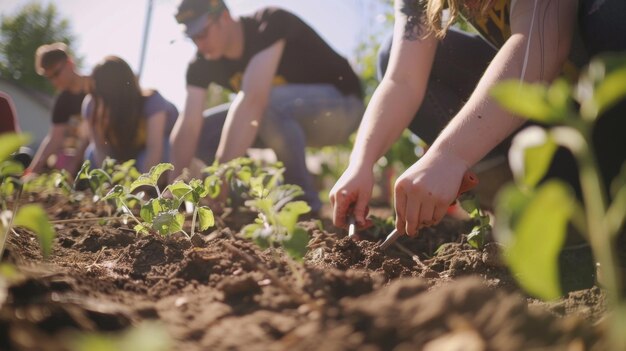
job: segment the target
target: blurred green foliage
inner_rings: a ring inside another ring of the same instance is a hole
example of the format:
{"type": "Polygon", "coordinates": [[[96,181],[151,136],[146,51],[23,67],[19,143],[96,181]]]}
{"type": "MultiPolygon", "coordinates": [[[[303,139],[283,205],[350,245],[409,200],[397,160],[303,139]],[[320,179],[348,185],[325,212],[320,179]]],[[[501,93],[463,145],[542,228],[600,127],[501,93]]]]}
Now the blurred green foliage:
{"type": "MultiPolygon", "coordinates": [[[[46,5],[34,1],[25,5],[13,15],[0,15],[0,77],[14,81],[23,86],[50,93],[55,90],[47,80],[36,73],[34,66],[34,56],[38,46],[55,42],[65,42],[72,52],[72,42],[76,39],[71,31],[70,22],[66,19],[62,18],[55,5],[51,2],[46,5]]],[[[79,66],[80,59],[73,54],[75,63],[79,66]]]]}

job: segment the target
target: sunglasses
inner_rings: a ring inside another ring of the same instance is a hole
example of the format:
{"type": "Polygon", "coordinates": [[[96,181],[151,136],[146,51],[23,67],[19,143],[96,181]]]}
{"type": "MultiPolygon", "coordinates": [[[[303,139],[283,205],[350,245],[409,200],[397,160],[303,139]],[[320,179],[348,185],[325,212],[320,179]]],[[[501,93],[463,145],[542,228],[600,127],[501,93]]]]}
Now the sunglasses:
{"type": "Polygon", "coordinates": [[[204,39],[208,34],[210,29],[213,25],[217,23],[218,19],[213,19],[215,20],[210,20],[201,31],[197,34],[189,38],[195,41],[196,41],[204,39]]]}
{"type": "Polygon", "coordinates": [[[63,61],[56,69],[49,74],[46,74],[45,77],[50,80],[57,78],[61,73],[67,63],[67,61],[63,61]]]}

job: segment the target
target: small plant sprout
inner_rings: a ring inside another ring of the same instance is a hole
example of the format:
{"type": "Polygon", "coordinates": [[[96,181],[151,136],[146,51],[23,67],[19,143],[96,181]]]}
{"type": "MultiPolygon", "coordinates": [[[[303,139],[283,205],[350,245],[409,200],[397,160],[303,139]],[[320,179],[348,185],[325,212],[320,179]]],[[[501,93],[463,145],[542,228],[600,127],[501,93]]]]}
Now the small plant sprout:
{"type": "Polygon", "coordinates": [[[253,198],[251,180],[257,177],[262,177],[267,187],[271,187],[279,183],[282,179],[284,168],[280,162],[269,165],[262,165],[258,162],[249,158],[241,157],[222,164],[216,163],[206,168],[202,171],[210,175],[205,180],[205,185],[209,190],[209,197],[215,198],[225,190],[229,195],[229,199],[233,208],[253,198]],[[227,186],[229,189],[222,189],[222,186],[227,186]]]}
{"type": "Polygon", "coordinates": [[[200,200],[208,195],[209,195],[210,188],[205,186],[203,182],[197,179],[193,179],[187,184],[181,181],[178,181],[168,186],[167,188],[178,201],[184,201],[190,203],[193,207],[191,230],[191,236],[192,238],[195,232],[196,218],[198,218],[199,228],[203,231],[214,225],[214,216],[212,210],[206,206],[200,206],[200,200]]]}
{"type": "Polygon", "coordinates": [[[76,193],[74,192],[70,181],[72,178],[68,171],[64,169],[55,170],[45,173],[39,174],[33,177],[29,177],[25,182],[22,190],[27,193],[32,193],[36,192],[42,194],[59,194],[59,193],[68,197],[70,201],[76,200],[76,193]]]}
{"type": "Polygon", "coordinates": [[[467,240],[470,245],[471,246],[477,249],[482,249],[486,243],[487,237],[492,230],[490,223],[490,217],[482,211],[476,195],[469,193],[465,193],[460,196],[459,201],[461,206],[469,215],[472,220],[476,223],[469,234],[467,236],[467,240]]]}
{"type": "Polygon", "coordinates": [[[82,191],[90,188],[94,195],[93,201],[96,201],[105,195],[106,187],[113,184],[111,177],[102,169],[97,168],[95,169],[90,169],[91,165],[90,161],[86,159],[77,174],[74,183],[75,190],[82,191]]]}
{"type": "Polygon", "coordinates": [[[8,236],[13,226],[20,226],[25,227],[33,231],[38,236],[41,246],[43,257],[47,258],[51,252],[52,244],[55,234],[54,230],[49,221],[45,212],[41,206],[33,204],[26,205],[20,208],[19,202],[22,191],[22,183],[15,177],[23,174],[23,168],[17,165],[9,159],[11,154],[27,143],[30,138],[26,135],[9,133],[0,136],[0,188],[2,192],[0,199],[2,206],[0,210],[0,260],[2,257],[8,236]],[[6,201],[10,196],[13,200],[13,209],[9,210],[6,201]]]}
{"type": "MultiPolygon", "coordinates": [[[[515,81],[503,83],[492,90],[492,95],[507,109],[513,113],[553,127],[545,130],[538,127],[525,129],[516,136],[510,151],[510,158],[517,186],[508,186],[498,195],[496,217],[497,232],[505,247],[505,258],[522,285],[531,293],[550,300],[559,296],[557,256],[565,239],[568,221],[584,229],[583,233],[587,234],[594,256],[600,263],[610,305],[608,309],[616,312],[610,317],[614,327],[626,324],[626,307],[622,299],[623,287],[615,250],[615,240],[626,219],[626,167],[616,178],[611,187],[611,202],[605,195],[605,189],[593,150],[592,133],[596,120],[613,105],[626,96],[626,56],[615,55],[596,58],[589,65],[573,88],[563,80],[558,80],[548,87],[537,84],[526,84],[515,81]],[[569,186],[559,180],[552,180],[539,184],[550,164],[558,145],[570,150],[577,159],[582,193],[582,203],[577,200],[569,186]],[[578,102],[580,109],[575,108],[574,99],[578,102]]],[[[611,334],[612,349],[626,350],[626,336],[621,329],[616,327],[611,334]]]]}
{"type": "Polygon", "coordinates": [[[310,212],[310,207],[303,201],[292,201],[297,197],[303,194],[301,188],[295,185],[280,185],[267,189],[259,177],[252,181],[255,199],[247,201],[246,205],[256,209],[259,216],[255,222],[243,228],[243,232],[246,237],[250,238],[262,248],[274,247],[275,244],[282,246],[289,256],[300,262],[306,253],[308,241],[308,235],[305,230],[297,225],[299,215],[310,212]]]}
{"type": "Polygon", "coordinates": [[[213,212],[207,206],[200,206],[200,200],[208,195],[210,191],[201,180],[193,179],[187,184],[182,181],[178,181],[166,187],[174,198],[165,198],[158,186],[158,180],[165,171],[174,169],[170,163],[163,163],[152,167],[148,173],[140,175],[128,188],[122,185],[115,185],[102,200],[114,199],[117,203],[136,223],[135,230],[139,233],[148,233],[151,229],[162,235],[169,235],[181,231],[191,238],[195,233],[197,219],[200,230],[205,230],[214,225],[214,219],[213,212]],[[133,214],[131,208],[128,204],[128,200],[133,198],[132,192],[143,186],[153,187],[156,191],[157,197],[149,200],[141,205],[139,216],[141,220],[133,214]],[[194,208],[192,216],[191,235],[184,231],[185,216],[178,210],[184,201],[190,202],[194,208]]]}

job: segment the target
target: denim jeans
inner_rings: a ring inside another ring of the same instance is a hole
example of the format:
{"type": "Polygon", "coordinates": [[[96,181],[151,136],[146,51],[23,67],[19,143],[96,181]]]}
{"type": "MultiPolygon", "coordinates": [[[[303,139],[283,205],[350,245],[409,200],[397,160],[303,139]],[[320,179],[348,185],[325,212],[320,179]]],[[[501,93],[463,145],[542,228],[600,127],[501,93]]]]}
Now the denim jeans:
{"type": "MultiPolygon", "coordinates": [[[[284,179],[286,183],[299,185],[305,192],[304,198],[315,212],[322,206],[312,176],[307,169],[305,157],[305,146],[317,147],[340,144],[346,142],[350,134],[355,131],[359,124],[364,111],[363,101],[355,96],[346,96],[330,84],[287,84],[272,88],[269,99],[269,103],[262,120],[253,148],[270,148],[275,152],[277,159],[285,165],[284,179]]],[[[204,120],[196,157],[208,164],[213,163],[230,103],[208,109],[203,113],[204,120]]]]}

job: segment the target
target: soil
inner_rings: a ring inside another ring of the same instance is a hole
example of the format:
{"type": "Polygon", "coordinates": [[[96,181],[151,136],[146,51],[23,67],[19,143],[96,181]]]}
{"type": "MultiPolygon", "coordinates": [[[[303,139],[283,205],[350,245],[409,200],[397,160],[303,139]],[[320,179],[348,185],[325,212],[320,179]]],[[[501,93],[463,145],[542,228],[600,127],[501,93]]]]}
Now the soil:
{"type": "MultiPolygon", "coordinates": [[[[241,210],[226,215],[218,226],[189,240],[182,233],[167,237],[134,234],[132,223],[125,224],[120,220],[98,221],[93,218],[109,216],[110,208],[86,202],[71,204],[65,198],[32,198],[46,207],[52,220],[75,219],[55,224],[57,234],[52,255],[47,261],[42,259],[36,237],[27,230],[18,228],[11,234],[3,260],[16,266],[20,273],[0,286],[0,350],[68,350],[71,339],[81,332],[119,333],[146,322],[158,322],[169,337],[171,350],[546,350],[605,350],[604,292],[596,286],[570,292],[557,301],[543,302],[524,294],[500,260],[498,244],[490,242],[481,250],[472,249],[464,239],[472,223],[448,218],[436,227],[422,230],[417,239],[401,238],[398,243],[384,252],[377,248],[381,238],[372,230],[361,233],[358,241],[348,238],[344,230],[334,228],[325,212],[318,218],[300,222],[310,235],[309,251],[301,265],[274,249],[262,250],[239,234],[240,227],[252,221],[255,215],[241,210]]],[[[389,208],[371,211],[383,217],[390,214],[389,208]]]]}

